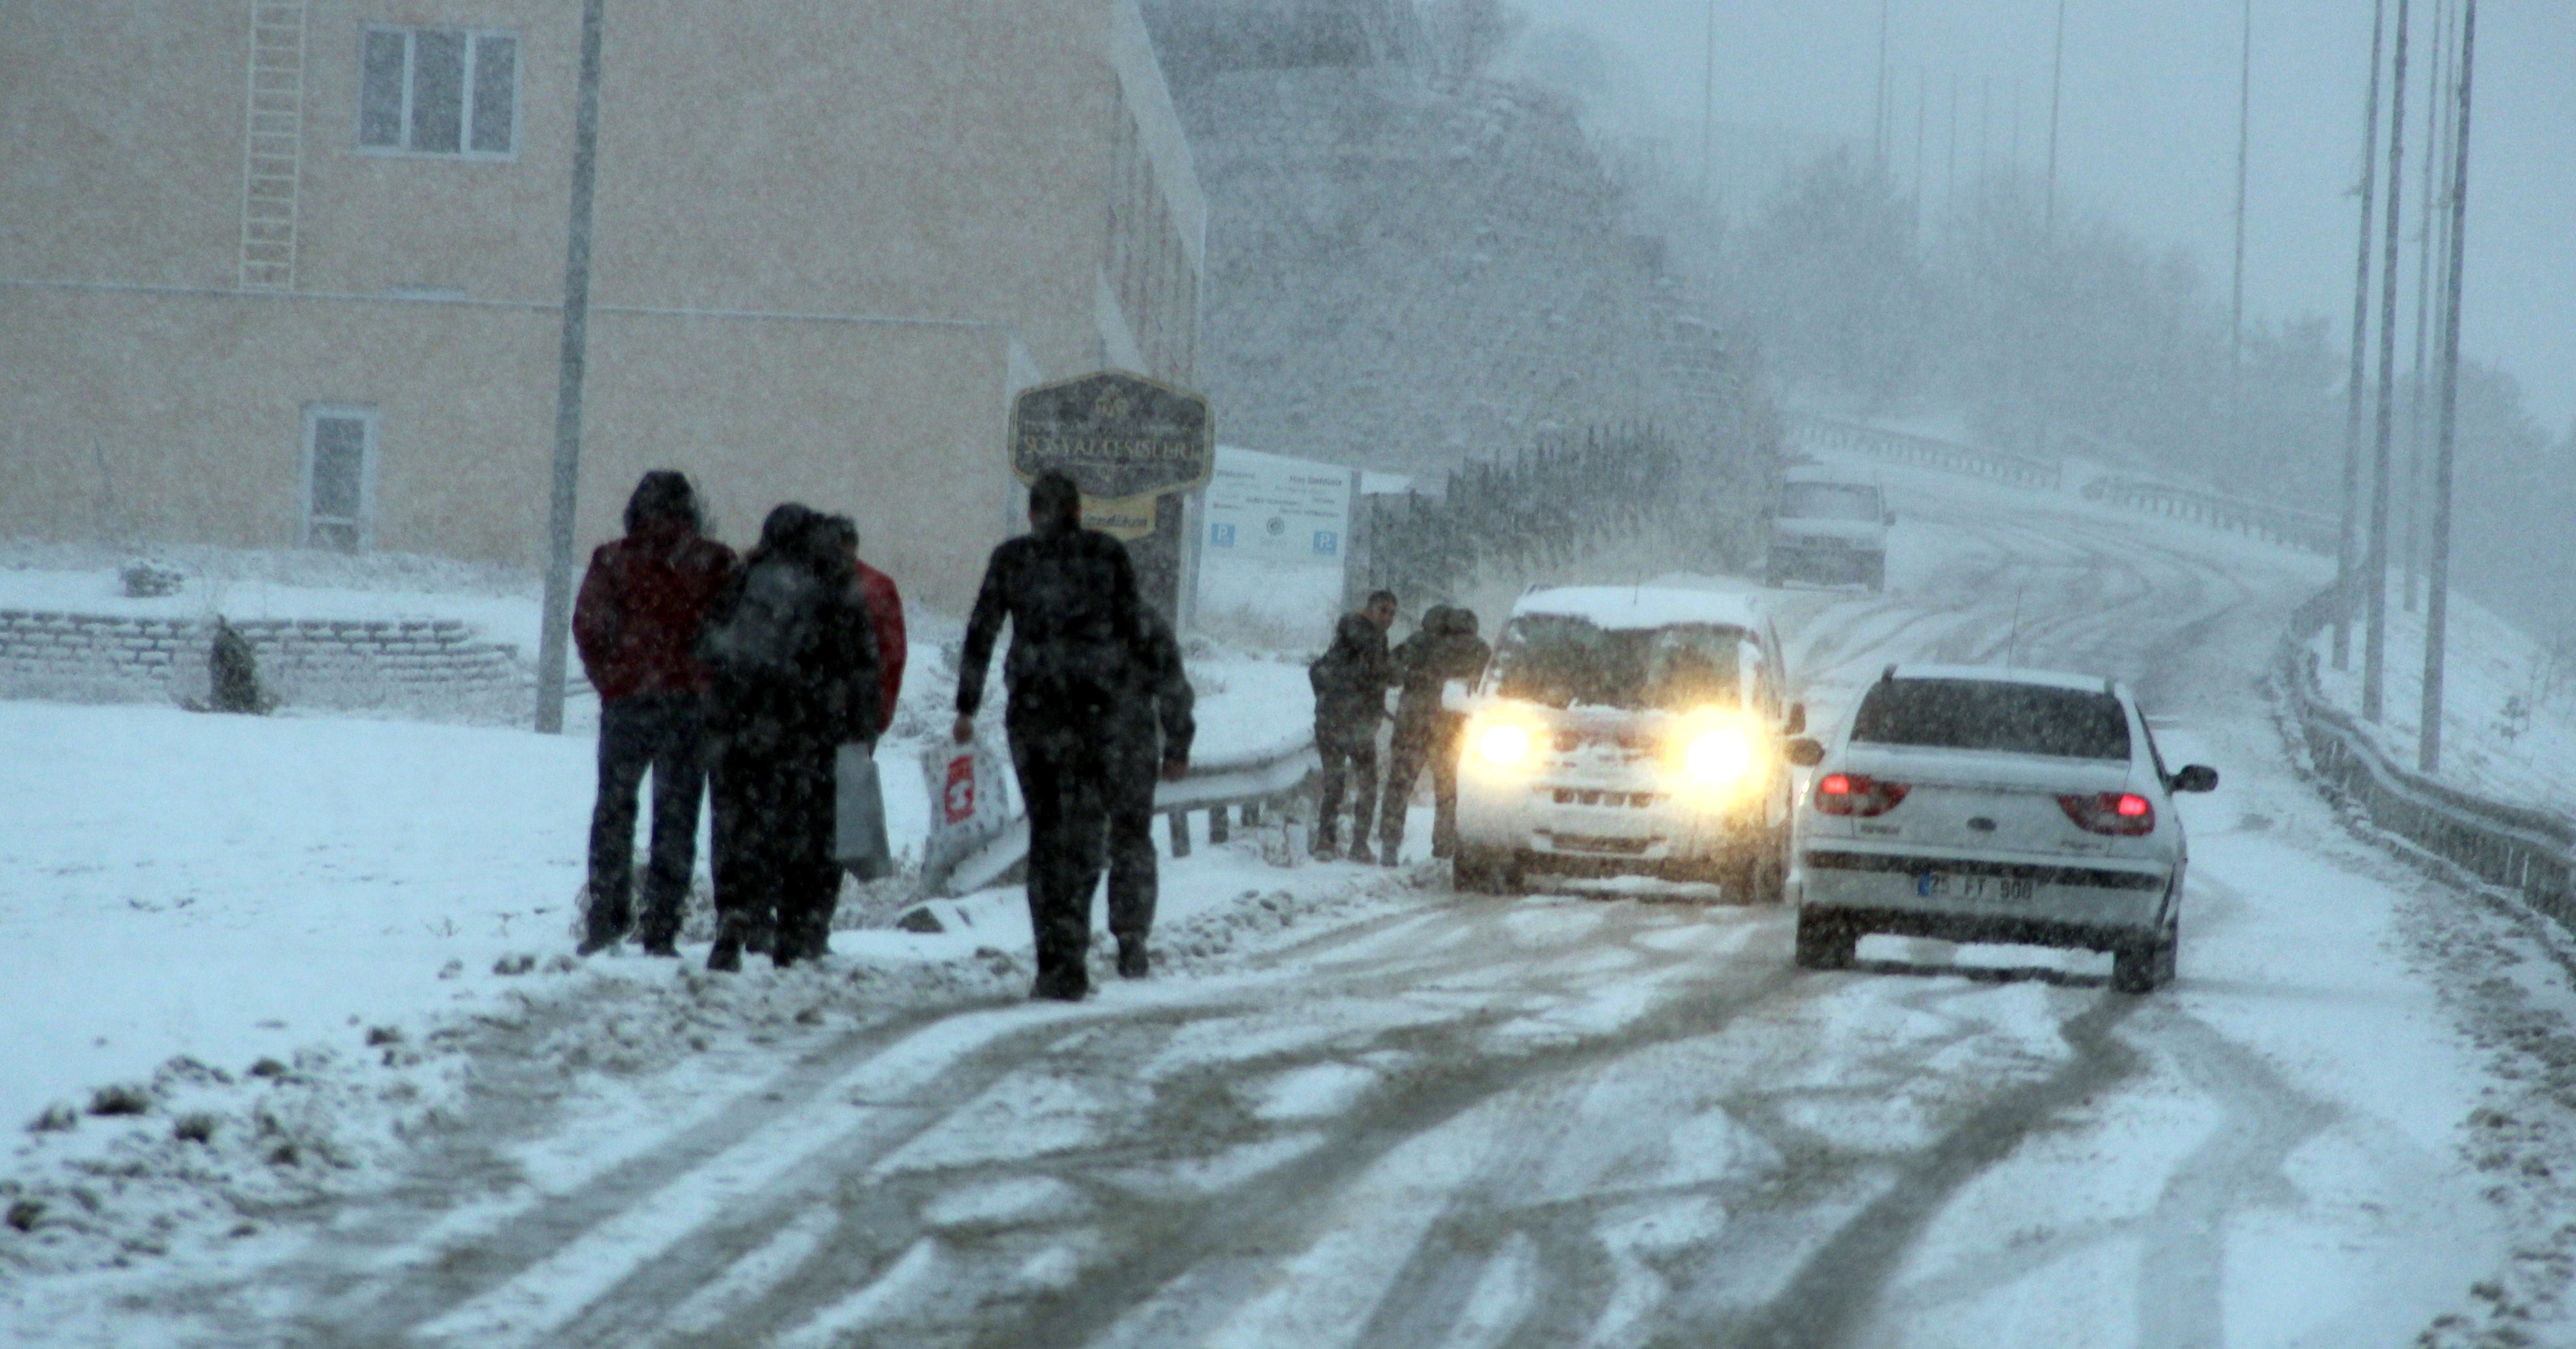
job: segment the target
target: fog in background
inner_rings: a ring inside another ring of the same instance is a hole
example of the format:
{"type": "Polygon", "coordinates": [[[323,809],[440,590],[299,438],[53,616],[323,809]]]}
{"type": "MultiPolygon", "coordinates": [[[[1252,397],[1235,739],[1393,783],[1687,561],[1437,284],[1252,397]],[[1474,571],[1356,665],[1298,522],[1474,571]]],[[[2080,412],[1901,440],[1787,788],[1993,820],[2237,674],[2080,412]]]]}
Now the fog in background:
{"type": "MultiPolygon", "coordinates": [[[[2463,350],[2514,375],[2542,423],[2563,434],[2576,414],[2576,14],[2559,0],[2485,0],[2481,3],[2463,350]]],[[[2236,0],[2068,1],[2060,153],[2060,191],[2104,206],[2147,241],[2185,246],[2224,293],[2232,248],[2240,7],[2236,0]]],[[[2247,274],[2248,316],[2349,315],[2361,112],[2370,38],[2370,0],[2255,0],[2247,274]]],[[[1993,81],[1992,154],[2009,159],[2014,87],[2020,90],[2022,167],[2044,169],[2055,0],[1893,0],[1889,40],[1897,176],[1911,184],[1918,74],[1929,86],[1927,210],[1939,210],[1952,76],[1961,82],[1961,184],[1969,182],[1981,81],[1993,81]]],[[[1876,92],[1879,0],[1717,0],[1716,118],[1722,123],[1843,136],[1867,146],[1876,92]]],[[[1680,155],[1696,154],[1708,7],[1699,0],[1519,0],[1530,21],[1523,59],[1576,29],[1600,43],[1608,82],[1593,110],[1596,125],[1671,136],[1680,155]]],[[[2429,0],[2415,0],[2407,161],[2420,167],[2429,0]]],[[[1718,182],[1723,194],[1760,197],[1770,182],[1718,182]]]]}
{"type": "MultiPolygon", "coordinates": [[[[1876,139],[1880,0],[1716,4],[1714,127],[1702,160],[1702,92],[1711,7],[1696,0],[1525,0],[1526,29],[1502,68],[1573,99],[1649,226],[1667,234],[1705,304],[1756,334],[1790,404],[1962,430],[1979,441],[2157,471],[2322,512],[2340,512],[2362,116],[2372,17],[2367,0],[2256,0],[2242,376],[2228,364],[2241,8],[2235,0],[2179,0],[2147,7],[2068,0],[2054,229],[2046,207],[2053,0],[1889,3],[1887,133],[1876,139]]],[[[2576,519],[2576,258],[2566,227],[2576,219],[2576,6],[2487,1],[2480,6],[2466,260],[2455,581],[2545,638],[2576,641],[2576,583],[2534,562],[2576,519]]],[[[2410,458],[2431,459],[2438,365],[2420,419],[2414,402],[2417,281],[2434,5],[2417,0],[2409,55],[2392,494],[2392,566],[2423,554],[2422,494],[2408,485],[2410,458]]],[[[2374,288],[2364,422],[2365,463],[2375,417],[2379,299],[2374,288]]],[[[2384,218],[2388,173],[2383,119],[2376,221],[2384,218]]]]}

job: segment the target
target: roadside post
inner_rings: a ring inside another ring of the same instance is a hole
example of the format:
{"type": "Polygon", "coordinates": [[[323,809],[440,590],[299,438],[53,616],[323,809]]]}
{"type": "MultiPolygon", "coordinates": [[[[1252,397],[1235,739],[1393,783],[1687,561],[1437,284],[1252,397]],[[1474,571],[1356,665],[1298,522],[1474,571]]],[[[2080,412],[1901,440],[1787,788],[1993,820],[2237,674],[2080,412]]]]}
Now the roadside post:
{"type": "Polygon", "coordinates": [[[1060,470],[1071,475],[1082,493],[1083,524],[1120,538],[1128,546],[1143,597],[1177,627],[1183,618],[1181,599],[1190,543],[1188,497],[1211,481],[1215,458],[1214,425],[1206,397],[1142,376],[1110,370],[1035,387],[1018,395],[1013,407],[1010,450],[1012,472],[1024,486],[1044,472],[1060,470]]]}

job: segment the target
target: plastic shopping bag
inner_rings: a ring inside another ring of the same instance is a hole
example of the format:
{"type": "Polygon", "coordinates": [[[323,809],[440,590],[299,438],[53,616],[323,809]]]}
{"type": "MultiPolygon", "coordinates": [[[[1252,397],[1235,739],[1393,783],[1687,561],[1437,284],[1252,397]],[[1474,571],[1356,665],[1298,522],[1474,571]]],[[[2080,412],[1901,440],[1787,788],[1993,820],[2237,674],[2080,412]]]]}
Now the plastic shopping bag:
{"type": "Polygon", "coordinates": [[[855,879],[869,882],[891,874],[893,867],[878,767],[867,744],[846,744],[839,746],[836,757],[835,859],[844,865],[855,879]]]}
{"type": "Polygon", "coordinates": [[[1005,759],[980,738],[968,744],[936,746],[923,755],[922,762],[930,805],[930,831],[925,845],[924,876],[944,876],[962,857],[1007,830],[1013,813],[1008,784],[1010,770],[1005,759]]]}

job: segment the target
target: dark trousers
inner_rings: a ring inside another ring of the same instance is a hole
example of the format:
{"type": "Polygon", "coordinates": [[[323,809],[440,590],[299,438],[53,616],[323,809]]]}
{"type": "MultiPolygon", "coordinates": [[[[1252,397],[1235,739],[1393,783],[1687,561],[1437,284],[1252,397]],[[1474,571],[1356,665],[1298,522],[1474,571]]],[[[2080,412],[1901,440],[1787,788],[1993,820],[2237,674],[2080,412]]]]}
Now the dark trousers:
{"type": "Polygon", "coordinates": [[[1445,858],[1454,852],[1456,829],[1457,775],[1457,739],[1464,719],[1453,715],[1436,715],[1414,723],[1399,721],[1391,739],[1385,791],[1381,812],[1383,855],[1391,860],[1400,849],[1407,822],[1409,802],[1419,774],[1426,765],[1431,769],[1435,811],[1432,856],[1445,858]]]}
{"type": "Polygon", "coordinates": [[[1087,957],[1091,900],[1101,878],[1110,806],[1114,788],[1108,730],[1098,723],[1072,724],[1034,717],[1006,719],[1009,744],[1028,819],[1027,891],[1040,985],[1056,992],[1077,994],[1088,989],[1087,957]]]}
{"type": "Polygon", "coordinates": [[[1378,795],[1378,764],[1373,727],[1367,732],[1355,734],[1317,734],[1317,745],[1322,771],[1321,803],[1315,842],[1318,848],[1339,847],[1339,817],[1343,809],[1347,774],[1354,845],[1365,845],[1370,836],[1378,795]]]}
{"type": "Polygon", "coordinates": [[[1152,834],[1155,791],[1160,772],[1159,742],[1153,734],[1146,734],[1141,745],[1125,740],[1113,768],[1114,784],[1108,823],[1108,914],[1110,931],[1123,942],[1145,938],[1151,931],[1158,899],[1158,857],[1152,834]]]}
{"type": "Polygon", "coordinates": [[[632,922],[633,858],[640,786],[649,769],[654,783],[652,831],[639,936],[647,942],[668,942],[677,934],[695,860],[698,815],[706,776],[705,741],[701,700],[692,695],[646,695],[613,700],[603,705],[598,743],[598,786],[589,845],[590,937],[620,938],[632,922]]]}
{"type": "Polygon", "coordinates": [[[721,924],[739,939],[761,928],[774,929],[775,954],[784,958],[821,953],[843,873],[833,856],[835,799],[834,744],[791,737],[780,741],[732,741],[717,751],[714,776],[715,900],[721,924]]]}

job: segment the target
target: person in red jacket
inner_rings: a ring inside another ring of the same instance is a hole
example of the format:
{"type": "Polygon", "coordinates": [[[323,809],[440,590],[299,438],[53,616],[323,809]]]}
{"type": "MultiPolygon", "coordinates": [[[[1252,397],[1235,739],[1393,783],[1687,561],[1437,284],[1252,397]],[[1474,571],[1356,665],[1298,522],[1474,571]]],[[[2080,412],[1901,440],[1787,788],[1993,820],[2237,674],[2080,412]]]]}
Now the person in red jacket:
{"type": "Polygon", "coordinates": [[[597,792],[589,848],[589,907],[581,954],[591,954],[621,941],[634,924],[647,954],[674,956],[684,900],[694,868],[697,827],[707,774],[704,704],[710,675],[692,652],[702,620],[736,564],[733,550],[702,536],[697,496],[685,476],[672,470],[645,473],[625,509],[626,536],[596,549],[576,600],[572,633],[586,673],[601,698],[597,792]],[[640,925],[632,908],[634,838],[640,785],[648,770],[655,781],[652,834],[640,925]]]}
{"type": "Polygon", "coordinates": [[[891,578],[859,558],[859,532],[851,517],[836,515],[829,518],[856,570],[861,594],[876,636],[881,685],[879,736],[891,727],[905,671],[907,652],[906,626],[899,591],[891,578]]]}

